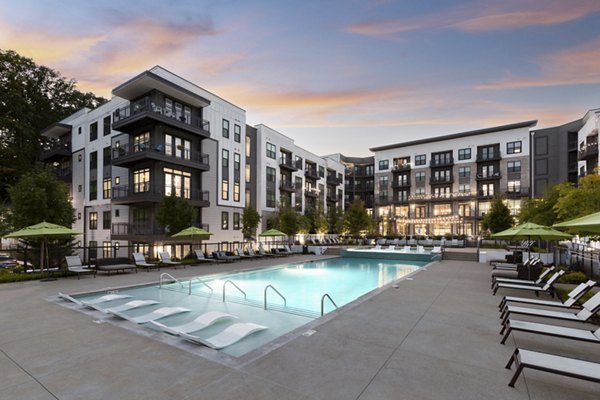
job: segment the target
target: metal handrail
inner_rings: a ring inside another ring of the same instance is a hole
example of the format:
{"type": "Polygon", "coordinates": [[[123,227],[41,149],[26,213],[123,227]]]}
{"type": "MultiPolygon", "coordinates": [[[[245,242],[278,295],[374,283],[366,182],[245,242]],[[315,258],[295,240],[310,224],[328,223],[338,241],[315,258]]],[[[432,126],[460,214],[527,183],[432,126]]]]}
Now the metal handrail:
{"type": "Polygon", "coordinates": [[[244,298],[246,301],[247,297],[246,292],[243,290],[231,280],[228,280],[224,282],[223,287],[223,302],[225,302],[225,294],[226,284],[229,283],[230,283],[236,288],[244,295],[244,298]]]}
{"type": "Polygon", "coordinates": [[[179,283],[182,288],[184,287],[182,283],[171,275],[167,273],[162,273],[159,278],[159,288],[162,288],[163,278],[163,277],[167,277],[176,282],[179,283]]]}
{"type": "Polygon", "coordinates": [[[275,288],[271,285],[270,284],[266,286],[264,290],[264,308],[266,311],[267,307],[267,290],[270,288],[276,292],[284,301],[284,307],[287,307],[287,301],[285,297],[275,288]]]}
{"type": "Polygon", "coordinates": [[[190,279],[189,284],[189,293],[191,296],[192,290],[192,280],[194,280],[194,279],[198,281],[208,288],[210,290],[211,294],[211,297],[214,292],[213,288],[210,286],[204,281],[198,277],[194,277],[190,279]]]}
{"type": "Polygon", "coordinates": [[[335,307],[337,309],[339,308],[330,295],[326,293],[326,294],[323,295],[321,299],[321,316],[325,315],[324,314],[324,302],[325,298],[328,298],[330,301],[335,307]]]}

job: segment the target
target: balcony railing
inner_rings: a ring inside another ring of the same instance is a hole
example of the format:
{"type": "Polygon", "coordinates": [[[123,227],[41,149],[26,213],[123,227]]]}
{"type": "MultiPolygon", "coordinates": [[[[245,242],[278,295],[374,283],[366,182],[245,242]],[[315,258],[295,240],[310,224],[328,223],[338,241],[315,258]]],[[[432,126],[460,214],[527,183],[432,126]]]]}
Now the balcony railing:
{"type": "Polygon", "coordinates": [[[280,168],[285,168],[292,171],[296,171],[299,169],[297,163],[298,165],[298,163],[290,158],[286,157],[281,157],[279,162],[280,168]]]}
{"type": "Polygon", "coordinates": [[[402,164],[394,164],[392,167],[392,172],[396,172],[407,171],[411,170],[411,164],[409,163],[404,163],[402,164]]]}
{"type": "Polygon", "coordinates": [[[320,177],[316,169],[312,168],[306,168],[305,171],[305,177],[309,178],[310,179],[316,180],[320,179],[320,177]]]}
{"type": "Polygon", "coordinates": [[[476,180],[494,180],[501,179],[501,173],[499,172],[495,172],[491,173],[478,173],[476,176],[476,180]]]}
{"type": "Polygon", "coordinates": [[[454,182],[454,178],[453,175],[448,175],[450,176],[442,176],[436,177],[434,176],[430,178],[430,184],[441,184],[452,183],[454,182]]]}
{"type": "Polygon", "coordinates": [[[136,144],[125,144],[112,149],[112,160],[114,165],[121,165],[128,162],[136,162],[143,158],[149,158],[167,161],[196,167],[205,170],[209,170],[209,155],[181,147],[175,148],[172,146],[159,143],[144,142],[136,144]]]}
{"type": "Polygon", "coordinates": [[[288,182],[281,182],[279,188],[281,191],[294,192],[296,188],[295,187],[294,183],[288,182]]]}
{"type": "Polygon", "coordinates": [[[398,204],[404,204],[409,202],[409,197],[407,196],[394,196],[393,199],[393,203],[398,204]]]}
{"type": "Polygon", "coordinates": [[[478,162],[493,161],[500,160],[501,158],[501,153],[499,150],[492,152],[479,152],[477,155],[476,161],[478,162]]]}
{"type": "Polygon", "coordinates": [[[305,188],[305,195],[309,197],[317,198],[319,196],[320,192],[316,189],[305,188]]]}
{"type": "Polygon", "coordinates": [[[393,189],[394,188],[410,187],[411,185],[410,180],[408,179],[404,180],[393,180],[391,185],[393,189]]]}
{"type": "Polygon", "coordinates": [[[436,167],[451,166],[455,163],[453,157],[445,157],[443,158],[432,158],[430,162],[430,167],[436,167]]]}
{"type": "Polygon", "coordinates": [[[327,175],[326,182],[328,185],[332,185],[336,186],[341,184],[343,180],[334,175],[327,175]]]}
{"type": "Polygon", "coordinates": [[[127,123],[128,119],[134,120],[145,115],[169,123],[175,123],[175,125],[188,126],[206,132],[210,137],[210,125],[209,121],[194,116],[190,113],[186,113],[182,110],[169,109],[165,107],[165,103],[154,100],[147,96],[136,101],[132,102],[127,106],[115,110],[113,114],[113,123],[117,126],[115,129],[127,123]]]}
{"type": "MultiPolygon", "coordinates": [[[[137,184],[116,186],[112,188],[112,198],[113,202],[123,204],[139,202],[160,202],[162,199],[171,194],[166,192],[164,187],[156,187],[147,182],[137,184]]],[[[206,207],[210,205],[209,191],[205,191],[184,189],[175,190],[180,196],[189,200],[192,205],[202,207],[206,207]]]]}
{"type": "Polygon", "coordinates": [[[338,200],[339,200],[337,196],[327,196],[327,199],[326,197],[327,202],[338,202],[338,200]]]}
{"type": "Polygon", "coordinates": [[[530,188],[526,187],[522,187],[518,188],[508,188],[506,192],[504,193],[509,197],[518,197],[529,196],[530,192],[530,188]]]}
{"type": "Polygon", "coordinates": [[[68,157],[72,156],[71,149],[71,141],[59,141],[55,142],[49,143],[42,148],[40,156],[40,161],[49,161],[53,159],[68,157]]]}
{"type": "Polygon", "coordinates": [[[590,158],[593,158],[598,156],[598,142],[589,142],[579,150],[578,157],[579,160],[586,160],[590,158]]]}

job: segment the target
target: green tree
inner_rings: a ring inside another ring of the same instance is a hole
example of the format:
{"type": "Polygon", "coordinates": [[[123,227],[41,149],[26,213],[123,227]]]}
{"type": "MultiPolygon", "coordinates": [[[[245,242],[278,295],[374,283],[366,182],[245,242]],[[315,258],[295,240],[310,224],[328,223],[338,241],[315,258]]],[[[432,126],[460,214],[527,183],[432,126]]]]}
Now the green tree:
{"type": "Polygon", "coordinates": [[[256,234],[256,230],[260,223],[261,219],[261,215],[255,209],[251,208],[245,208],[242,217],[242,231],[244,238],[254,237],[256,234]]]}
{"type": "Polygon", "coordinates": [[[513,226],[513,218],[510,214],[510,210],[503,202],[502,198],[496,198],[492,203],[489,212],[485,216],[482,222],[482,228],[492,233],[500,232],[509,228],[513,226]]]}
{"type": "Polygon", "coordinates": [[[12,206],[8,218],[13,229],[20,229],[44,221],[70,227],[75,220],[75,211],[70,201],[69,189],[66,184],[57,180],[51,172],[43,167],[25,174],[19,182],[8,189],[12,206]]]}
{"type": "Polygon", "coordinates": [[[343,214],[340,207],[332,206],[328,208],[327,216],[328,224],[328,232],[334,234],[341,233],[343,229],[343,214]]]}
{"type": "Polygon", "coordinates": [[[555,206],[555,210],[557,215],[557,221],[560,222],[600,211],[600,175],[594,173],[581,178],[577,188],[567,184],[560,186],[560,194],[555,206]]]}
{"type": "Polygon", "coordinates": [[[6,200],[8,196],[8,187],[15,184],[23,174],[30,170],[39,156],[40,148],[47,141],[39,135],[43,129],[84,107],[95,107],[107,101],[90,93],[83,93],[76,89],[74,80],[64,78],[57,72],[47,67],[38,65],[31,59],[23,57],[11,50],[0,50],[0,200],[6,200]]]}
{"type": "Polygon", "coordinates": [[[174,234],[192,225],[197,216],[197,209],[190,205],[189,201],[182,197],[175,196],[174,193],[166,197],[160,202],[156,215],[156,220],[159,225],[165,228],[168,235],[174,234]]]}
{"type": "Polygon", "coordinates": [[[356,199],[348,208],[344,216],[343,225],[346,232],[352,236],[358,236],[363,231],[372,230],[373,222],[364,206],[364,203],[360,199],[356,199]]]}
{"type": "Polygon", "coordinates": [[[536,199],[524,199],[518,217],[519,223],[531,222],[542,225],[550,226],[557,222],[557,217],[556,206],[561,192],[572,186],[568,183],[553,185],[546,189],[542,198],[536,199]]]}
{"type": "Polygon", "coordinates": [[[305,211],[305,215],[310,225],[309,233],[322,233],[326,233],[328,229],[328,220],[324,213],[323,206],[319,201],[316,206],[310,207],[305,211]]]}

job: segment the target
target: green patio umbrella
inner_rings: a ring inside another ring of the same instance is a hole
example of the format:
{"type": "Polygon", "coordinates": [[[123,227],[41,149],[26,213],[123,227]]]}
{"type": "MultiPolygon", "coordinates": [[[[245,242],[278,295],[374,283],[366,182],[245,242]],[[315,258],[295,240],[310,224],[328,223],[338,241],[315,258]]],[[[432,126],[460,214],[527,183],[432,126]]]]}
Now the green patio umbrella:
{"type": "Polygon", "coordinates": [[[573,232],[580,233],[600,233],[600,212],[595,213],[591,214],[581,217],[552,225],[555,228],[566,229],[573,232]]]}
{"type": "MultiPolygon", "coordinates": [[[[287,236],[286,234],[276,229],[270,229],[268,230],[263,232],[258,236],[269,237],[273,237],[273,238],[280,236],[287,236]]],[[[276,239],[273,239],[273,240],[274,241],[276,239]]]]}
{"type": "MultiPolygon", "coordinates": [[[[525,239],[529,240],[533,239],[542,240],[552,240],[569,239],[573,236],[545,226],[536,224],[534,223],[528,222],[491,235],[492,239],[521,240],[525,239]]],[[[529,259],[532,251],[529,248],[529,259]]]]}
{"type": "MultiPolygon", "coordinates": [[[[207,236],[213,235],[214,234],[198,227],[193,226],[186,228],[181,231],[176,233],[171,236],[173,238],[190,238],[188,239],[198,238],[199,244],[200,245],[201,240],[207,236]]],[[[189,250],[193,252],[193,249],[189,250]]]]}
{"type": "Polygon", "coordinates": [[[64,238],[78,235],[79,233],[69,228],[63,226],[50,223],[44,221],[44,222],[29,226],[20,230],[13,232],[5,236],[7,238],[36,239],[42,239],[40,262],[40,269],[43,270],[44,266],[44,261],[46,261],[46,266],[49,271],[48,240],[51,238],[64,238]]]}

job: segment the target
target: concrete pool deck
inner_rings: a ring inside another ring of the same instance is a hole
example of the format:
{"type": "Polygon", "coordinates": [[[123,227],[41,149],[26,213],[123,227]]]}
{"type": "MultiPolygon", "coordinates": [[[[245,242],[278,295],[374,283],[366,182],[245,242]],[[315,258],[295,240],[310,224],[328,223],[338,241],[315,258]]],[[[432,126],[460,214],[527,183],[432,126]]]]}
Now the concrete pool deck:
{"type": "MultiPolygon", "coordinates": [[[[60,292],[74,293],[158,280],[158,272],[93,277],[61,279],[53,282],[30,282],[0,285],[0,399],[22,400],[49,399],[291,399],[597,399],[600,395],[600,385],[536,371],[525,371],[514,388],[506,386],[513,372],[503,368],[516,346],[600,362],[600,351],[596,344],[518,333],[510,336],[506,346],[500,344],[500,323],[497,306],[503,294],[523,294],[509,291],[492,296],[490,289],[490,267],[486,264],[443,260],[399,283],[399,289],[390,287],[314,327],[315,333],[310,336],[297,336],[262,356],[236,366],[230,366],[109,324],[98,324],[88,315],[59,306],[46,300],[60,292]]],[[[308,256],[295,256],[287,259],[246,261],[225,265],[213,265],[164,270],[177,278],[303,260],[308,256]]]]}

